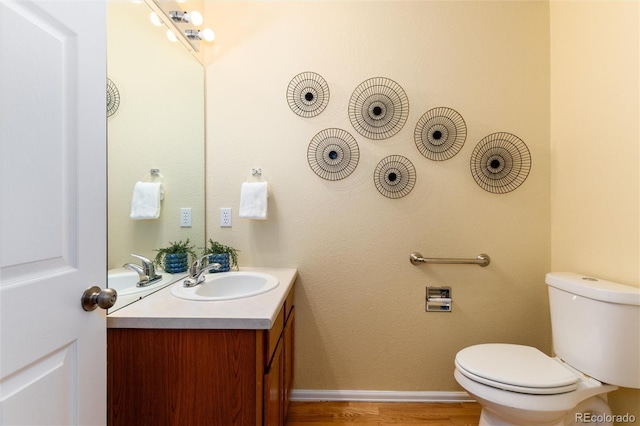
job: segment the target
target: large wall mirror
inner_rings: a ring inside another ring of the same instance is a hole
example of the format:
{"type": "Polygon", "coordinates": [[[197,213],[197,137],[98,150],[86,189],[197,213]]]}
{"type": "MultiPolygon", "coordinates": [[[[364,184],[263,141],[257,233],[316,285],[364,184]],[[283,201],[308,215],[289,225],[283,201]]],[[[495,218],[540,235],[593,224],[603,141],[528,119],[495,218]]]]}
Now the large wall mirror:
{"type": "MultiPolygon", "coordinates": [[[[166,247],[171,242],[189,240],[198,250],[205,245],[204,171],[204,69],[198,60],[180,43],[171,43],[166,36],[167,27],[153,25],[150,19],[151,9],[144,3],[108,1],[108,76],[109,80],[108,155],[108,267],[111,277],[129,279],[122,267],[125,263],[142,263],[130,254],[137,254],[152,260],[157,253],[155,249],[166,247]],[[164,197],[159,218],[150,220],[134,220],[130,218],[131,204],[134,187],[138,181],[158,181],[160,177],[151,177],[151,169],[158,169],[163,183],[164,197]],[[192,227],[180,227],[180,208],[192,208],[192,227]]],[[[127,305],[181,278],[177,274],[148,288],[132,288],[112,280],[111,287],[120,288],[118,302],[109,312],[127,305]]],[[[127,271],[129,276],[138,276],[132,271],[127,271]]]]}

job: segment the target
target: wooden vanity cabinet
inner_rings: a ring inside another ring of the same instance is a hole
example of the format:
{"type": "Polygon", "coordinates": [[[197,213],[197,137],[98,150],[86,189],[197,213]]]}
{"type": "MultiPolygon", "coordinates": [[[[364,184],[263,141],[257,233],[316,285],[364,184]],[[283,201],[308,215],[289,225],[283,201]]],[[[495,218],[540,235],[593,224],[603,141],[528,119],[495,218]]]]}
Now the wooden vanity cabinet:
{"type": "Polygon", "coordinates": [[[284,424],[293,377],[294,348],[293,343],[295,309],[291,290],[270,330],[160,329],[108,328],[107,333],[108,424],[112,426],[129,425],[155,425],[223,426],[238,425],[278,426],[284,424]]]}

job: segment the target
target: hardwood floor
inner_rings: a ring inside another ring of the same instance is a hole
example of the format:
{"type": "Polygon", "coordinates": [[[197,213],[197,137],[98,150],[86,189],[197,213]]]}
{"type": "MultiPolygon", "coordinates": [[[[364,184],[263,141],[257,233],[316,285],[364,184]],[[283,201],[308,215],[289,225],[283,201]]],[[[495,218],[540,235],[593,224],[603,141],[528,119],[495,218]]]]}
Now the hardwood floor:
{"type": "Polygon", "coordinates": [[[478,425],[481,408],[479,404],[471,402],[467,403],[378,403],[356,402],[301,402],[291,401],[289,405],[289,410],[285,426],[329,426],[358,424],[357,426],[401,425],[406,426],[454,426],[478,425]]]}

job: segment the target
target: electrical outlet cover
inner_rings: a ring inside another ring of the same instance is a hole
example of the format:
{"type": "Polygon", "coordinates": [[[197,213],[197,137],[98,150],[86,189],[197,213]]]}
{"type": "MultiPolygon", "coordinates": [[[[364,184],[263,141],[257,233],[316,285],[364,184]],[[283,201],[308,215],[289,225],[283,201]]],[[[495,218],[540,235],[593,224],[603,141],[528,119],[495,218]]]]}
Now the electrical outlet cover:
{"type": "Polygon", "coordinates": [[[232,227],[232,209],[230,208],[221,208],[220,211],[220,227],[232,227]]]}

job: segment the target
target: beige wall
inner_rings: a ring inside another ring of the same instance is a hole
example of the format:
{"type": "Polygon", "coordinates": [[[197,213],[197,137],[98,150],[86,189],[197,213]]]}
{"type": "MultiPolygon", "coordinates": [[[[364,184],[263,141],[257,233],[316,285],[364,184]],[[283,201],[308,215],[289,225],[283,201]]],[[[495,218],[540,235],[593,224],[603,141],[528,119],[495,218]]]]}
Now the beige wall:
{"type": "Polygon", "coordinates": [[[549,5],[545,2],[364,2],[217,2],[207,4],[206,20],[219,36],[206,55],[207,201],[207,236],[240,248],[240,266],[291,266],[299,268],[296,298],[296,389],[460,391],[453,377],[453,357],[459,349],[478,342],[509,342],[533,345],[550,354],[550,328],[544,274],[550,269],[549,58],[549,5]],[[374,141],[361,136],[350,126],[347,110],[350,95],[360,82],[376,75],[391,78],[402,86],[410,99],[410,115],[404,128],[390,140],[374,141]],[[513,132],[528,144],[534,163],[527,181],[514,192],[501,195],[487,193],[475,184],[468,167],[472,150],[483,137],[497,131],[513,132]],[[464,117],[469,131],[466,144],[458,155],[442,163],[423,158],[414,145],[413,129],[423,113],[439,105],[454,108],[464,117]],[[317,177],[307,164],[307,145],[316,133],[332,126],[349,131],[359,143],[361,158],[355,173],[342,181],[330,182],[317,177]],[[316,71],[328,81],[331,95],[327,109],[317,117],[304,119],[290,111],[285,96],[289,80],[302,71],[316,71]],[[393,153],[407,156],[417,168],[417,185],[407,197],[395,200],[383,197],[374,187],[373,172],[380,159],[393,153]],[[238,218],[240,186],[253,167],[261,167],[271,186],[268,221],[249,221],[238,218]],[[474,257],[483,251],[491,255],[493,262],[487,269],[472,265],[411,265],[407,257],[415,250],[432,257],[474,257]],[[452,286],[454,303],[452,314],[424,313],[425,286],[452,286]],[[222,229],[217,225],[220,207],[233,207],[233,229],[222,229]]]}
{"type": "Polygon", "coordinates": [[[108,243],[108,268],[120,267],[125,262],[136,262],[129,253],[136,253],[152,258],[156,255],[155,249],[166,246],[168,242],[189,239],[199,247],[204,246],[204,81],[202,65],[179,43],[170,43],[165,36],[165,29],[151,25],[149,19],[150,9],[144,4],[109,1],[108,6],[108,77],[118,85],[122,102],[116,114],[109,118],[108,133],[109,190],[108,195],[109,238],[108,243]],[[159,220],[132,221],[129,217],[134,184],[148,175],[151,168],[159,168],[164,177],[165,195],[159,220]],[[192,207],[193,228],[179,228],[179,212],[182,207],[192,207]]]}
{"type": "MultiPolygon", "coordinates": [[[[551,237],[552,269],[577,271],[634,286],[640,286],[640,189],[639,180],[640,112],[640,3],[635,1],[583,2],[553,2],[551,6],[551,153],[552,171],[551,176],[552,216],[551,237]]],[[[625,389],[611,395],[612,411],[617,414],[632,413],[640,419],[640,391],[625,389]]]]}

